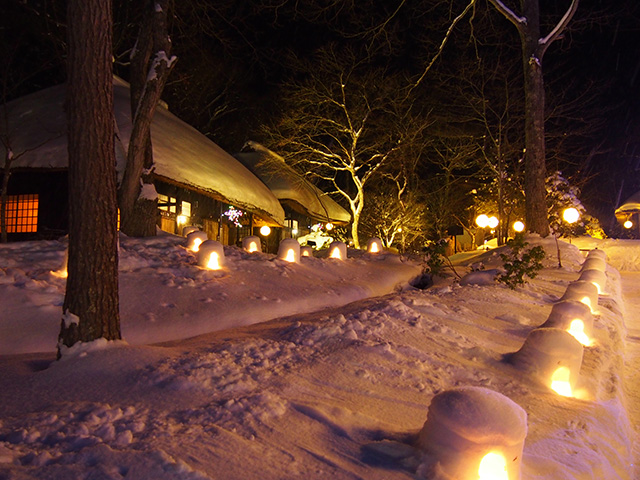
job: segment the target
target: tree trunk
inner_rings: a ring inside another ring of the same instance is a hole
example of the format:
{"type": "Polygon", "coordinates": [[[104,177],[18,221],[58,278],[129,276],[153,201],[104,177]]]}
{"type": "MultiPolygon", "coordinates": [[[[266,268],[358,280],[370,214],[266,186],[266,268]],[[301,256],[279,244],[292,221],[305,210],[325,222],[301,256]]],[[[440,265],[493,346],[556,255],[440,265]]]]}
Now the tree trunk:
{"type": "Polygon", "coordinates": [[[523,5],[523,12],[527,22],[520,32],[523,46],[523,64],[525,80],[525,149],[525,208],[526,224],[529,231],[545,237],[549,235],[548,213],[546,202],[546,189],[545,185],[546,173],[544,113],[545,109],[545,97],[542,68],[542,60],[543,52],[540,48],[539,41],[540,37],[539,10],[538,0],[524,0],[523,5]]]}
{"type": "Polygon", "coordinates": [[[66,104],[68,124],[69,182],[69,233],[68,274],[58,346],[58,357],[64,348],[79,342],[88,342],[102,337],[111,340],[121,338],[119,316],[118,280],[116,180],[114,138],[112,57],[112,13],[110,0],[70,0],[68,6],[68,86],[66,104]]]}
{"type": "Polygon", "coordinates": [[[12,158],[8,155],[6,156],[4,168],[2,186],[0,197],[0,243],[7,243],[8,239],[7,233],[7,220],[6,216],[7,212],[8,192],[8,184],[11,173],[11,168],[12,158]]]}
{"type": "Polygon", "coordinates": [[[121,217],[121,232],[131,236],[152,236],[156,234],[157,210],[157,200],[140,196],[142,184],[152,184],[153,157],[151,139],[151,123],[167,78],[175,62],[175,57],[170,58],[171,45],[167,32],[167,13],[170,0],[145,0],[145,9],[139,35],[131,56],[131,106],[133,125],[127,155],[127,163],[118,194],[121,217]]]}

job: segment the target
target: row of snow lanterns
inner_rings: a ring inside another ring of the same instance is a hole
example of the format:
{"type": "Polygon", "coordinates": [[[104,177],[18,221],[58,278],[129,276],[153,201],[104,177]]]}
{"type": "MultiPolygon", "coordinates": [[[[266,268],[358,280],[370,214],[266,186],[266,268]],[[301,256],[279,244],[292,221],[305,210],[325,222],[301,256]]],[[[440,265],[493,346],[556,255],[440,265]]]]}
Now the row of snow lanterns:
{"type": "Polygon", "coordinates": [[[582,265],[579,279],[570,283],[560,301],[554,305],[548,318],[540,327],[532,331],[527,337],[522,348],[513,355],[512,362],[532,372],[542,383],[546,384],[557,393],[564,396],[574,396],[585,347],[592,345],[593,331],[593,318],[600,294],[604,293],[606,284],[606,254],[600,250],[592,250],[582,265]]]}
{"type": "MultiPolygon", "coordinates": [[[[428,416],[419,436],[419,446],[429,454],[438,477],[466,480],[516,480],[521,478],[521,461],[527,430],[527,414],[521,407],[504,395],[483,387],[466,386],[444,391],[433,398],[428,411],[428,416]]],[[[593,310],[606,286],[606,256],[602,250],[592,250],[582,266],[579,279],[568,286],[564,295],[553,307],[547,320],[529,334],[521,349],[513,354],[510,360],[562,396],[572,396],[579,376],[585,346],[592,345],[593,323],[593,310]]]]}
{"type": "MultiPolygon", "coordinates": [[[[198,265],[205,268],[216,270],[222,268],[224,261],[224,251],[223,246],[220,242],[209,240],[206,232],[199,231],[196,227],[184,227],[183,234],[187,239],[187,249],[198,253],[198,265]]],[[[301,257],[307,257],[312,256],[312,248],[307,246],[301,246],[297,240],[290,238],[281,240],[276,258],[292,263],[298,263],[301,257]]],[[[347,247],[344,242],[334,241],[329,248],[329,258],[347,259],[347,247]]],[[[252,253],[262,251],[260,238],[256,236],[247,236],[242,239],[242,248],[246,251],[252,253]]],[[[380,239],[372,238],[367,243],[367,252],[372,253],[382,252],[382,244],[380,239]]]]}

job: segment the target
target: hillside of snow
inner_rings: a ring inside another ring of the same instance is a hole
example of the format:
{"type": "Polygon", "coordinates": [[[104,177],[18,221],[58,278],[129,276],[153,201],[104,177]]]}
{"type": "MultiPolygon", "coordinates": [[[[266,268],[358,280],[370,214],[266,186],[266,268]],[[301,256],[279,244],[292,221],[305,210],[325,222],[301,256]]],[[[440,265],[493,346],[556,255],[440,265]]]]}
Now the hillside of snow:
{"type": "Polygon", "coordinates": [[[75,348],[59,362],[54,361],[65,281],[51,273],[63,264],[65,242],[26,242],[0,246],[0,478],[15,479],[392,479],[443,478],[429,454],[419,447],[418,437],[434,395],[459,386],[481,386],[503,394],[525,410],[528,424],[521,469],[523,480],[634,479],[638,389],[625,378],[636,353],[626,338],[635,312],[624,305],[635,293],[640,250],[638,242],[579,240],[561,244],[563,268],[559,268],[554,240],[527,239],[546,248],[545,268],[528,284],[513,291],[493,280],[492,270],[501,267],[498,249],[457,261],[456,270],[461,276],[470,272],[469,265],[482,263],[485,269],[459,283],[451,273],[426,291],[411,287],[408,282],[419,274],[421,266],[391,254],[377,256],[349,250],[349,259],[303,258],[301,264],[288,264],[268,254],[249,254],[235,247],[225,247],[226,267],[221,271],[201,270],[181,237],[165,236],[144,240],[122,237],[120,249],[122,342],[95,342],[75,348]],[[600,296],[594,320],[594,343],[585,349],[575,397],[560,396],[506,358],[521,348],[528,334],[546,321],[552,307],[577,278],[585,255],[585,250],[597,247],[607,252],[607,290],[600,296]]]}

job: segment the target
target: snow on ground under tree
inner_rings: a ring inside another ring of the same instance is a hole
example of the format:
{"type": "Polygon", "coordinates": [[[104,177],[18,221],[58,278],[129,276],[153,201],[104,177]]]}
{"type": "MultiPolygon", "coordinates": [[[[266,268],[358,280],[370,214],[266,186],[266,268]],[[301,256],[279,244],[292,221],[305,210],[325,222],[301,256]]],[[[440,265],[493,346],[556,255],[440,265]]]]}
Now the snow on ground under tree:
{"type": "MultiPolygon", "coordinates": [[[[196,256],[183,247],[186,240],[172,235],[143,240],[121,238],[120,277],[123,342],[97,342],[74,349],[59,362],[53,361],[65,281],[52,274],[64,262],[64,242],[27,242],[0,246],[0,479],[293,479],[297,478],[382,479],[428,478],[430,459],[418,449],[418,437],[434,395],[454,387],[481,386],[505,395],[527,412],[528,429],[522,462],[524,479],[632,479],[635,435],[630,419],[637,423],[638,388],[624,381],[625,360],[636,360],[636,350],[625,350],[626,322],[640,322],[624,304],[623,293],[640,268],[640,242],[579,239],[572,245],[561,241],[563,269],[558,267],[554,240],[528,239],[546,249],[545,270],[526,286],[513,291],[478,272],[476,281],[460,286],[451,275],[425,291],[413,288],[407,283],[421,272],[419,266],[393,255],[375,256],[349,250],[349,259],[302,258],[300,264],[289,264],[269,254],[247,253],[235,247],[225,247],[225,270],[207,271],[196,266],[196,256]],[[585,348],[575,399],[560,396],[504,358],[520,349],[529,332],[543,323],[570,283],[577,280],[584,257],[575,244],[584,249],[599,247],[608,254],[607,295],[601,295],[594,321],[595,345],[585,348]]],[[[487,272],[501,267],[497,249],[466,260],[456,267],[460,275],[470,271],[466,264],[482,262],[487,272]]]]}

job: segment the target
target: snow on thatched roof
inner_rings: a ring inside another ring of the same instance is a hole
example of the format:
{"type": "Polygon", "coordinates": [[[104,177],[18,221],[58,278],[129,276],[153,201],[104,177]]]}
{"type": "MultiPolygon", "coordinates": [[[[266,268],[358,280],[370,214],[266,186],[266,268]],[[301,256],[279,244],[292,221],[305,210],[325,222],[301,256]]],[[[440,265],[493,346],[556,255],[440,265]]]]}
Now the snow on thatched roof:
{"type": "Polygon", "coordinates": [[[301,176],[285,163],[283,158],[260,144],[249,140],[240,152],[234,155],[238,159],[266,184],[280,201],[288,204],[295,210],[307,215],[315,220],[326,222],[330,221],[336,223],[348,223],[351,219],[350,214],[325,193],[320,190],[301,176]]]}
{"type": "MultiPolygon", "coordinates": [[[[266,215],[279,224],[284,223],[284,212],[278,200],[268,188],[242,164],[205,136],[172,114],[164,106],[158,105],[152,124],[152,138],[155,166],[155,175],[159,178],[222,200],[243,209],[266,215]]],[[[66,118],[64,110],[65,85],[58,85],[21,98],[7,104],[8,113],[8,136],[14,156],[13,169],[66,169],[68,162],[66,132],[66,118]]],[[[131,116],[129,102],[129,84],[114,76],[114,106],[119,136],[126,148],[131,131],[131,116]]],[[[122,149],[117,148],[119,173],[123,170],[122,149]]],[[[0,165],[4,165],[5,149],[1,146],[2,154],[0,165]]],[[[7,131],[3,124],[2,131],[7,131]]]]}

